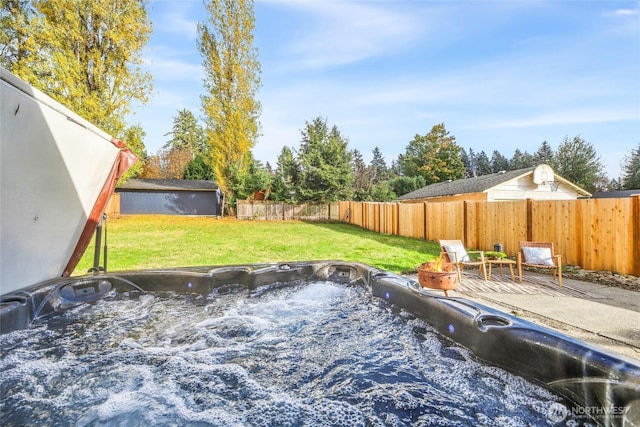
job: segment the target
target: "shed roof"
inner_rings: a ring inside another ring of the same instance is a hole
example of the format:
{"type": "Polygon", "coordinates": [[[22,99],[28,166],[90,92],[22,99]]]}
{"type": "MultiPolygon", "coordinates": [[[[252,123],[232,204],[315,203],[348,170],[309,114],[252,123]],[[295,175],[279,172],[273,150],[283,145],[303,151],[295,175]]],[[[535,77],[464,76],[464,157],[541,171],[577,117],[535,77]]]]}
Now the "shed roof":
{"type": "Polygon", "coordinates": [[[218,189],[218,187],[214,182],[206,180],[189,180],[167,179],[128,179],[127,181],[117,187],[117,190],[144,191],[214,191],[218,189]]]}
{"type": "Polygon", "coordinates": [[[483,192],[498,185],[527,174],[533,172],[534,167],[527,168],[468,178],[432,184],[399,197],[395,200],[406,200],[421,199],[462,194],[483,192]]]}

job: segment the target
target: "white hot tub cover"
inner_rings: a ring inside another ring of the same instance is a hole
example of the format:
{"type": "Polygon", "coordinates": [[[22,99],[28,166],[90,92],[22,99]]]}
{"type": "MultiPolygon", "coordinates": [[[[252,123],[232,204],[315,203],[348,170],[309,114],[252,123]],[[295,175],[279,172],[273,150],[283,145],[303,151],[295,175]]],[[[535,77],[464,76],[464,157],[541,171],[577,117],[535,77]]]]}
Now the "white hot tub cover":
{"type": "Polygon", "coordinates": [[[0,67],[0,143],[0,295],[49,279],[71,274],[89,243],[118,179],[138,158],[123,144],[57,102],[0,67]]]}

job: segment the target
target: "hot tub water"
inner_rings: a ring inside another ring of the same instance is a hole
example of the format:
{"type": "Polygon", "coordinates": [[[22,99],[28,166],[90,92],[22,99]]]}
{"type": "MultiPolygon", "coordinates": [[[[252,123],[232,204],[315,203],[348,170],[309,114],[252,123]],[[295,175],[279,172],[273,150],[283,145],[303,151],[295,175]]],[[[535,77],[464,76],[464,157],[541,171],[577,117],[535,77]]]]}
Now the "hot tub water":
{"type": "Polygon", "coordinates": [[[449,425],[548,425],[550,409],[561,400],[549,391],[501,369],[478,363],[472,353],[435,333],[427,323],[370,295],[364,288],[322,281],[292,286],[269,285],[250,292],[243,286],[224,286],[206,296],[171,293],[112,295],[91,305],[83,304],[45,322],[37,321],[28,329],[0,335],[0,409],[3,425],[45,424],[66,425],[277,425],[282,426],[311,425],[449,425]]]}

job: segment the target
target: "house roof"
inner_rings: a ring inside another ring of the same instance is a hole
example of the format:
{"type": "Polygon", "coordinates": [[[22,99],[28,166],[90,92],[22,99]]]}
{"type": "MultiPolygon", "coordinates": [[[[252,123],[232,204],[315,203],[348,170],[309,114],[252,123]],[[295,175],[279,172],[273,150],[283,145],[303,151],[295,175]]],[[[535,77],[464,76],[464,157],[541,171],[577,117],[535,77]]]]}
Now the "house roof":
{"type": "Polygon", "coordinates": [[[625,198],[630,197],[634,195],[640,194],[640,189],[636,189],[632,190],[623,190],[613,191],[599,192],[595,192],[592,197],[595,198],[625,198]]]}
{"type": "Polygon", "coordinates": [[[218,189],[218,187],[214,182],[206,180],[189,180],[167,179],[128,179],[127,181],[117,187],[117,190],[144,191],[214,191],[218,189]]]}
{"type": "Polygon", "coordinates": [[[408,200],[421,199],[462,194],[483,192],[500,184],[533,172],[534,167],[530,167],[522,169],[496,173],[492,174],[432,184],[399,197],[395,200],[408,200]]]}

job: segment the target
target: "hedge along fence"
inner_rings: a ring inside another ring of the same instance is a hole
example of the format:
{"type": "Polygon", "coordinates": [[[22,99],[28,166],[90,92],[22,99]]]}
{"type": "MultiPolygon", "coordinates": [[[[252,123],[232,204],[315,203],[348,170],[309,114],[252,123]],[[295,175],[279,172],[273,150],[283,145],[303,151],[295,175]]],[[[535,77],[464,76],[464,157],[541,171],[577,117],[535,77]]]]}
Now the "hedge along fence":
{"type": "Polygon", "coordinates": [[[236,218],[241,219],[278,220],[296,220],[317,221],[338,220],[339,216],[339,211],[338,204],[291,204],[278,202],[248,201],[236,201],[236,218]]]}
{"type": "Polygon", "coordinates": [[[530,200],[495,202],[475,201],[400,203],[378,203],[345,201],[339,203],[340,220],[377,232],[427,240],[462,239],[466,247],[492,251],[495,243],[502,244],[506,253],[513,255],[517,253],[520,240],[553,242],[555,252],[562,255],[564,264],[578,265],[586,269],[609,271],[640,276],[640,194],[629,198],[621,198],[539,201],[530,200]]]}

